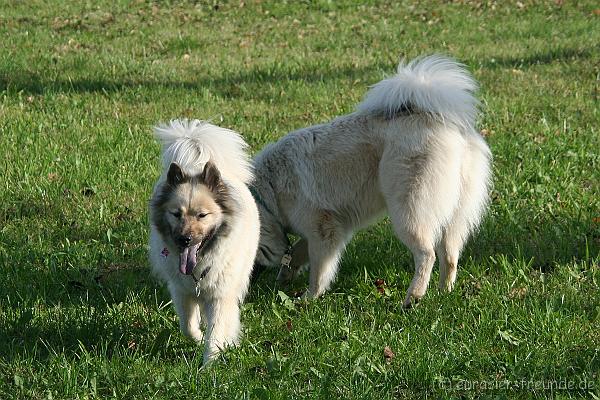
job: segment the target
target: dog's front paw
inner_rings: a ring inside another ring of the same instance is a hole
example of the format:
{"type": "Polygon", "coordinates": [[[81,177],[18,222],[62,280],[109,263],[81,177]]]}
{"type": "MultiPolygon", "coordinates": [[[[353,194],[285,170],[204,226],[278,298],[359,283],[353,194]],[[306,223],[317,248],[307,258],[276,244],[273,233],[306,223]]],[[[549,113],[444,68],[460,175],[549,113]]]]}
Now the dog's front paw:
{"type": "Polygon", "coordinates": [[[417,290],[411,286],[408,290],[405,298],[402,305],[404,309],[410,309],[417,305],[425,294],[426,288],[420,288],[420,290],[417,290]]]}
{"type": "Polygon", "coordinates": [[[309,288],[301,297],[303,299],[316,299],[320,297],[325,291],[326,290],[318,289],[313,289],[309,288]]]}
{"type": "Polygon", "coordinates": [[[220,349],[216,348],[208,348],[208,346],[205,350],[203,357],[203,367],[205,367],[209,365],[218,355],[220,351],[220,349]]]}
{"type": "Polygon", "coordinates": [[[450,269],[450,272],[442,273],[440,273],[439,288],[440,292],[450,292],[453,290],[456,280],[456,269],[455,267],[452,269],[450,269]]]}
{"type": "Polygon", "coordinates": [[[220,355],[222,351],[229,347],[235,347],[238,343],[233,341],[229,342],[220,342],[212,340],[207,340],[205,343],[205,347],[203,357],[203,366],[206,366],[216,359],[220,355]]]}
{"type": "Polygon", "coordinates": [[[182,333],[187,337],[192,340],[198,343],[203,341],[204,336],[203,332],[199,329],[182,329],[182,333]]]}
{"type": "Polygon", "coordinates": [[[455,282],[452,280],[448,279],[444,281],[440,280],[439,285],[439,291],[441,292],[448,293],[452,291],[454,287],[455,282]]]}
{"type": "Polygon", "coordinates": [[[412,308],[418,304],[420,300],[421,299],[410,294],[407,294],[407,295],[402,305],[403,309],[407,310],[412,308]]]}

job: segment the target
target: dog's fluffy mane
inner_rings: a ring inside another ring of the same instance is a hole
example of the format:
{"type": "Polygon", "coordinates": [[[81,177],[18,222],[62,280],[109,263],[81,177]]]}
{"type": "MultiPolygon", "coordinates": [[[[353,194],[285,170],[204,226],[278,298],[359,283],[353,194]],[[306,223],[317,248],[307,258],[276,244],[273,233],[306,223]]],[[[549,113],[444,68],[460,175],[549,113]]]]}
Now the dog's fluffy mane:
{"type": "Polygon", "coordinates": [[[478,86],[463,65],[449,58],[439,55],[433,55],[413,60],[407,64],[400,62],[396,74],[373,85],[357,108],[358,113],[382,115],[386,118],[393,118],[399,111],[419,112],[428,114],[444,123],[450,123],[461,128],[472,129],[475,125],[477,114],[478,102],[474,95],[478,86]]]}
{"type": "Polygon", "coordinates": [[[253,179],[253,169],[246,151],[247,146],[243,139],[234,131],[216,126],[206,121],[182,119],[176,119],[164,124],[160,124],[153,129],[157,139],[162,145],[162,161],[164,166],[163,170],[168,171],[170,164],[176,162],[188,174],[193,175],[201,173],[206,163],[211,160],[220,172],[221,176],[227,180],[235,180],[247,184],[253,179]]]}

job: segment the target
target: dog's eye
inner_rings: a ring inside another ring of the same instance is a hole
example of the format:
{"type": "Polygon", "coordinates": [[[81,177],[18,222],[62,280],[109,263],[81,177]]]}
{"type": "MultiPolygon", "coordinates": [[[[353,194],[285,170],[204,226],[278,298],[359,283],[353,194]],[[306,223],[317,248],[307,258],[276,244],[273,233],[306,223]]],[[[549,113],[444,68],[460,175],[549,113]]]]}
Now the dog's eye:
{"type": "Polygon", "coordinates": [[[197,219],[201,219],[205,218],[208,214],[209,213],[198,213],[197,215],[197,219]]]}
{"type": "Polygon", "coordinates": [[[181,211],[173,211],[175,212],[171,212],[171,213],[174,217],[178,219],[180,218],[182,214],[181,215],[181,211]]]}

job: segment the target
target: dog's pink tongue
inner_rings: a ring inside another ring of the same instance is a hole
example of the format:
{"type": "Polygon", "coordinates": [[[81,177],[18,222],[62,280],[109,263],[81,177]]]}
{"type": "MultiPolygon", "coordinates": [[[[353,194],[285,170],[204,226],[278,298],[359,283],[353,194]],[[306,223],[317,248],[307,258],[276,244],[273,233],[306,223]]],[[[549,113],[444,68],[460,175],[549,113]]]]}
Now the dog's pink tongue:
{"type": "Polygon", "coordinates": [[[196,253],[200,244],[198,244],[193,246],[184,248],[180,254],[180,273],[187,275],[191,275],[195,266],[196,266],[197,260],[196,253]]]}

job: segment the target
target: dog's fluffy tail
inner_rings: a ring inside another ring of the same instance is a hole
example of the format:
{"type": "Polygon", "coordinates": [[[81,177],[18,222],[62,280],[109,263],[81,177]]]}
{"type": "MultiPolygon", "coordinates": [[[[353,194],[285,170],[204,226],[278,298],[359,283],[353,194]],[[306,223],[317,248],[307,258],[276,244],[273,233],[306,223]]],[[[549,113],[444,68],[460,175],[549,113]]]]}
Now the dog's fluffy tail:
{"type": "Polygon", "coordinates": [[[401,62],[395,75],[381,81],[373,86],[367,93],[364,99],[357,107],[358,113],[374,114],[388,119],[392,119],[400,116],[417,114],[421,113],[428,117],[432,117],[444,123],[450,123],[462,128],[473,128],[477,116],[478,102],[473,94],[477,89],[477,84],[462,64],[440,55],[433,55],[416,59],[407,64],[401,62]]]}
{"type": "Polygon", "coordinates": [[[253,175],[251,163],[247,151],[247,145],[241,136],[234,131],[216,126],[208,122],[198,120],[178,119],[154,127],[155,136],[162,145],[162,159],[165,171],[169,169],[170,164],[174,162],[178,163],[184,171],[190,174],[196,174],[202,172],[205,164],[209,161],[213,162],[224,178],[238,180],[244,183],[249,183],[252,179],[253,175]]]}

